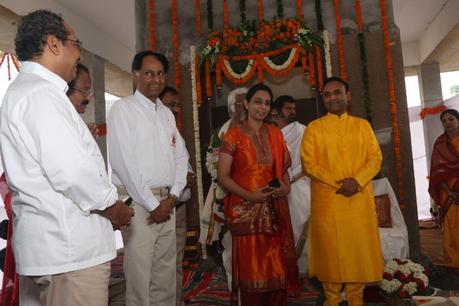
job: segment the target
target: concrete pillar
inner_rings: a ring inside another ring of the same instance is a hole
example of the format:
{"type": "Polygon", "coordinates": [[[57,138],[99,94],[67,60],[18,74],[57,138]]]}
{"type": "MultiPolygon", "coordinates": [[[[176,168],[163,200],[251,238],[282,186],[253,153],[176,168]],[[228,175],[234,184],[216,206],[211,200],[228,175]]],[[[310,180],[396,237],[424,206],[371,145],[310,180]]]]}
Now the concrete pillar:
{"type": "MultiPolygon", "coordinates": [[[[418,67],[418,80],[419,84],[422,108],[432,108],[441,105],[443,102],[440,73],[440,69],[439,64],[435,62],[436,63],[423,64],[418,67]]],[[[438,124],[439,116],[426,116],[423,121],[424,132],[426,151],[426,157],[428,169],[430,169],[430,164],[431,156],[435,140],[443,131],[442,126],[438,124]]]]}

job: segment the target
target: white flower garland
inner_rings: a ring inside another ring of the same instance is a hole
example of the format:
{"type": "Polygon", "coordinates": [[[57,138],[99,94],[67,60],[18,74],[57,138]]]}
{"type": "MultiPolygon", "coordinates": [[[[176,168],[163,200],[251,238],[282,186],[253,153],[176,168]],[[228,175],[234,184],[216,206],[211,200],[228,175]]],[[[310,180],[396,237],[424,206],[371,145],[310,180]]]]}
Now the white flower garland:
{"type": "Polygon", "coordinates": [[[195,144],[196,174],[198,197],[199,212],[201,212],[204,204],[204,200],[202,178],[201,161],[200,138],[200,133],[198,107],[196,84],[196,47],[192,45],[190,48],[190,62],[192,94],[192,101],[193,109],[192,113],[193,121],[193,128],[195,144]]]}
{"type": "Polygon", "coordinates": [[[330,41],[329,34],[327,30],[324,30],[323,33],[324,47],[325,59],[326,73],[326,77],[328,78],[332,76],[332,65],[331,60],[330,41]]]}
{"type": "Polygon", "coordinates": [[[267,65],[272,69],[277,71],[281,71],[285,69],[290,65],[292,60],[295,58],[297,50],[297,48],[292,48],[290,51],[289,57],[288,58],[282,65],[278,65],[271,61],[272,60],[268,57],[265,57],[263,58],[267,65]]]}
{"type": "Polygon", "coordinates": [[[240,74],[236,73],[232,68],[230,63],[228,60],[224,59],[223,62],[225,66],[226,69],[231,76],[236,79],[242,79],[246,77],[251,71],[254,65],[255,61],[256,60],[250,59],[248,64],[245,70],[240,74]]]}

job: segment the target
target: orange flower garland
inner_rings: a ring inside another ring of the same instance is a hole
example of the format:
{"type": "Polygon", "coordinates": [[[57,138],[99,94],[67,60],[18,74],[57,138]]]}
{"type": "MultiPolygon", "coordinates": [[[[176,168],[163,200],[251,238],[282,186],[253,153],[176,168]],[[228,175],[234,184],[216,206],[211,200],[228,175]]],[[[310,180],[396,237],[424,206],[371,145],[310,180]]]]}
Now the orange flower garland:
{"type": "Polygon", "coordinates": [[[317,72],[318,86],[319,90],[322,90],[323,86],[323,75],[322,58],[322,54],[320,48],[316,47],[315,49],[316,53],[317,72]]]}
{"type": "MultiPolygon", "coordinates": [[[[199,38],[202,34],[202,28],[201,7],[201,0],[195,0],[196,20],[196,31],[199,38]]],[[[199,99],[198,102],[199,104],[199,99]]]]}
{"type": "Polygon", "coordinates": [[[385,52],[389,90],[389,98],[391,117],[393,133],[394,151],[396,166],[397,183],[400,207],[405,209],[405,195],[401,157],[400,142],[400,133],[399,129],[397,105],[395,90],[395,85],[393,73],[392,58],[390,46],[390,41],[388,27],[388,22],[386,0],[380,0],[380,4],[382,24],[383,31],[385,52]]]}
{"type": "Polygon", "coordinates": [[[339,6],[340,2],[339,0],[333,0],[335,15],[336,23],[337,35],[338,55],[340,70],[340,75],[343,80],[346,80],[347,78],[346,70],[345,65],[345,58],[344,53],[343,42],[341,24],[340,10],[339,6]]]}
{"type": "Polygon", "coordinates": [[[362,18],[361,5],[360,0],[356,0],[355,3],[356,20],[358,27],[359,32],[362,33],[363,31],[363,23],[362,18]]]}
{"type": "Polygon", "coordinates": [[[258,21],[261,22],[263,21],[263,1],[261,0],[257,0],[257,7],[258,17],[258,21]]]}
{"type": "Polygon", "coordinates": [[[223,0],[223,26],[225,30],[228,29],[229,25],[229,21],[228,4],[228,0],[223,0]]]}
{"type": "Polygon", "coordinates": [[[196,54],[195,69],[196,77],[196,85],[197,101],[198,105],[202,104],[202,99],[201,84],[200,65],[200,55],[198,54],[196,54]]]}
{"type": "Polygon", "coordinates": [[[149,3],[149,42],[150,50],[155,50],[155,27],[154,8],[154,0],[150,0],[149,3]]]}
{"type": "Polygon", "coordinates": [[[304,18],[303,10],[302,5],[302,0],[296,0],[297,11],[297,15],[299,19],[303,20],[304,18]]]}
{"type": "Polygon", "coordinates": [[[173,57],[174,61],[175,81],[175,86],[178,91],[180,91],[180,64],[179,59],[180,55],[179,44],[178,21],[177,0],[172,0],[172,16],[173,38],[173,57]]]}
{"type": "Polygon", "coordinates": [[[420,114],[419,114],[421,119],[423,119],[428,115],[435,115],[440,113],[447,109],[443,104],[435,107],[426,107],[421,110],[420,114]]]}
{"type": "Polygon", "coordinates": [[[221,69],[222,64],[220,63],[221,59],[220,58],[216,61],[218,61],[216,65],[216,84],[218,89],[221,89],[222,87],[221,69]]]}

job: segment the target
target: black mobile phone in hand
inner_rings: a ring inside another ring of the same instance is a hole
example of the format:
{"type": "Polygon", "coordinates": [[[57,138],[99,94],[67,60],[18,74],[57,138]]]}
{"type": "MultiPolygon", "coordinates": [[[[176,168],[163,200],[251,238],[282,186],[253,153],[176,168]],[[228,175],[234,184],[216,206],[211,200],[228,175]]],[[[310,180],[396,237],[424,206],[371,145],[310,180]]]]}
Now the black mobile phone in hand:
{"type": "Polygon", "coordinates": [[[133,199],[130,197],[128,197],[124,202],[125,205],[129,207],[132,207],[133,205],[133,199]]]}
{"type": "Polygon", "coordinates": [[[272,188],[279,188],[281,185],[279,180],[277,177],[275,178],[269,182],[268,183],[267,185],[272,188]]]}

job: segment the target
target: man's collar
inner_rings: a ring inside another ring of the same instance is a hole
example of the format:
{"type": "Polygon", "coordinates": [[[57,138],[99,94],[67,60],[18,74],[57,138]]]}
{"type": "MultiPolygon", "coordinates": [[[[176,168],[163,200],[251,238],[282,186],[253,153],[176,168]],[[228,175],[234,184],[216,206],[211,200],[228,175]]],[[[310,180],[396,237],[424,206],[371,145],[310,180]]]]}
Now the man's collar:
{"type": "Polygon", "coordinates": [[[134,94],[134,95],[141,103],[143,105],[150,108],[157,110],[162,107],[163,107],[163,104],[159,98],[158,99],[157,97],[155,102],[153,102],[145,96],[138,90],[136,90],[134,94]]]}
{"type": "Polygon", "coordinates": [[[348,118],[348,116],[347,112],[343,113],[344,114],[339,115],[332,113],[328,112],[326,115],[327,117],[335,119],[339,119],[340,120],[348,118]]]}
{"type": "Polygon", "coordinates": [[[21,67],[21,73],[26,73],[35,74],[48,81],[57,87],[62,92],[66,93],[68,89],[68,84],[63,78],[58,75],[37,62],[29,61],[23,61],[21,67]]]}

